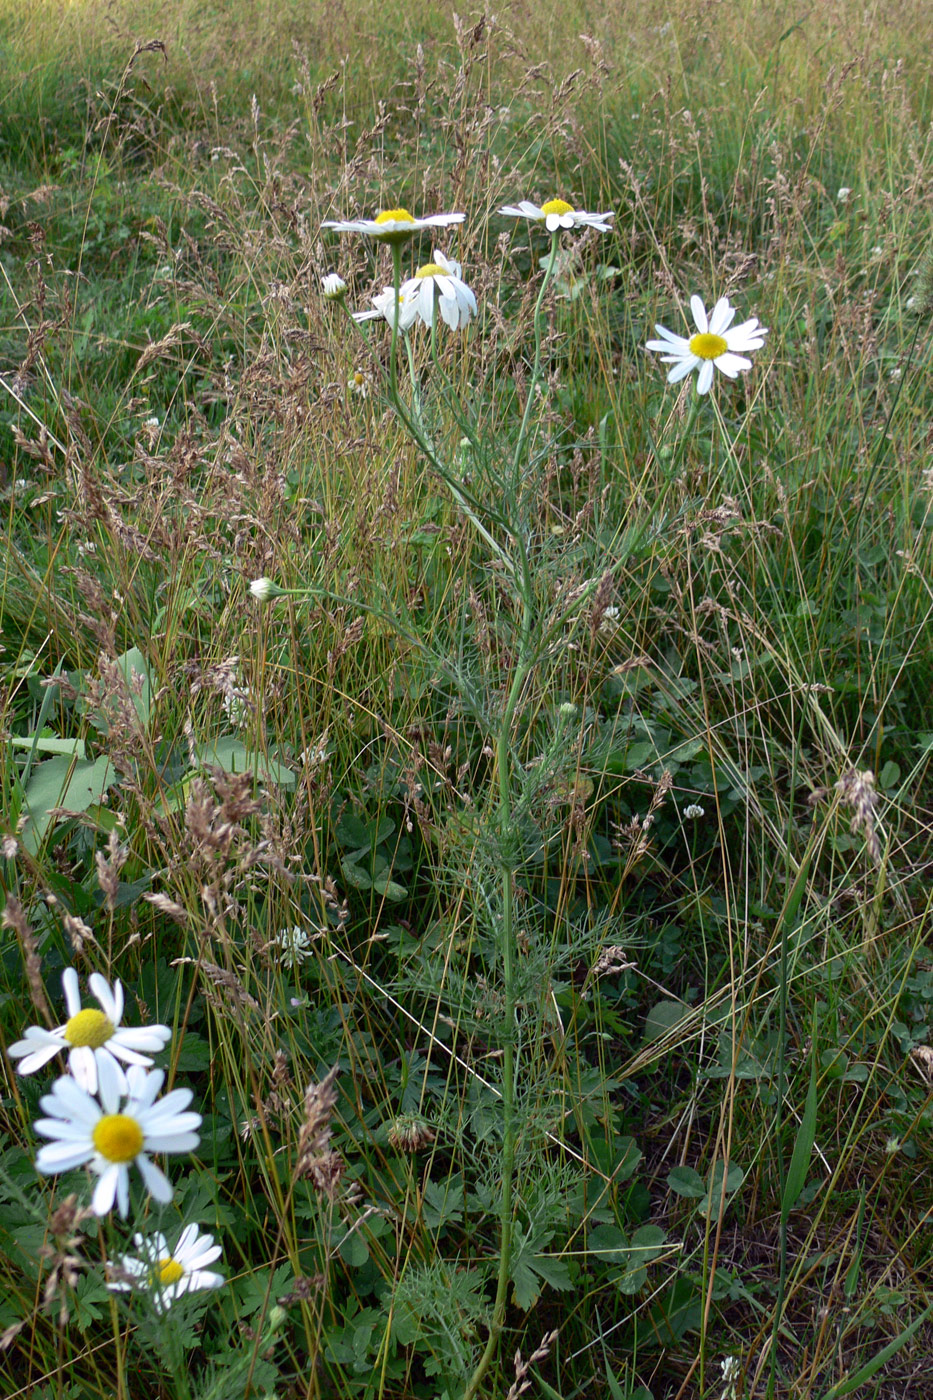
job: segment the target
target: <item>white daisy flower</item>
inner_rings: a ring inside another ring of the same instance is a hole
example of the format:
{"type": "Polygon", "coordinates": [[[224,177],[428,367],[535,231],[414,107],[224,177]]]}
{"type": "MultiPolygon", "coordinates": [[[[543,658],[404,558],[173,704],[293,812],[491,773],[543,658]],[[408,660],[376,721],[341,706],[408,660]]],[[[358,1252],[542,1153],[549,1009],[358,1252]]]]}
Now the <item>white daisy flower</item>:
{"type": "Polygon", "coordinates": [[[427,325],[432,325],[436,301],[442,318],[453,330],[464,328],[477,312],[476,296],[462,279],[460,263],[448,259],[439,250],[432,250],[432,261],[419,268],[412,278],[403,283],[400,289],[400,327],[406,331],[418,317],[427,325]]]}
{"type": "Polygon", "coordinates": [[[359,233],[390,244],[405,242],[423,229],[446,226],[463,222],[465,218],[464,213],[439,214],[415,219],[405,207],[381,211],[374,219],[363,219],[344,221],[324,221],[322,227],[341,232],[359,233]]]}
{"type": "Polygon", "coordinates": [[[354,394],[362,399],[366,399],[370,394],[372,386],[372,376],[361,370],[357,369],[350,377],[347,382],[347,388],[354,394]]]}
{"type": "Polygon", "coordinates": [[[752,366],[743,353],[761,348],[768,331],[754,318],[730,329],[736,310],[726,297],[719,299],[708,317],[701,297],[693,295],[690,303],[697,331],[689,340],[656,323],[655,330],[662,339],[647,342],[646,349],[661,353],[663,363],[674,366],[668,373],[668,383],[677,383],[694,369],[699,369],[697,392],[702,395],[708,393],[712,384],[714,367],[732,379],[752,366]]]}
{"type": "Polygon", "coordinates": [[[275,942],[279,949],[279,960],[285,968],[291,969],[299,965],[312,956],[312,946],[314,939],[305,929],[299,926],[283,929],[276,935],[275,942]]]}
{"type": "Polygon", "coordinates": [[[109,1058],[98,1063],[100,1103],[66,1075],[55,1081],[51,1093],[40,1098],[39,1107],[49,1116],[34,1123],[36,1134],[54,1140],[38,1150],[36,1170],[51,1175],[87,1164],[98,1177],[90,1207],[100,1217],[110,1212],[116,1200],[121,1215],[126,1217],[129,1201],[129,1165],[136,1163],[145,1186],[156,1201],[164,1204],[171,1200],[174,1191],[166,1175],[149,1159],[152,1152],[186,1152],[198,1147],[201,1114],[185,1111],[193,1098],[190,1088],[175,1089],[156,1102],[166,1075],[160,1070],[149,1071],[138,1065],[131,1066],[126,1076],[126,1089],[118,1076],[119,1067],[109,1058]],[[122,1109],[119,1101],[127,1095],[122,1109]]]}
{"type": "Polygon", "coordinates": [[[153,1062],[148,1052],[160,1052],[171,1039],[171,1029],[163,1024],[140,1028],[120,1028],[124,1006],[124,993],[119,979],[111,987],[102,975],[94,972],[89,978],[89,987],[102,1009],[90,1008],[82,1009],[77,972],[72,968],[66,968],[61,976],[69,1019],[53,1031],[35,1025],[27,1028],[24,1038],[8,1047],[9,1057],[23,1061],[18,1067],[20,1074],[30,1074],[40,1069],[60,1052],[67,1051],[70,1073],[81,1088],[92,1094],[97,1092],[99,1065],[105,1060],[111,1064],[124,1091],[127,1081],[117,1059],[132,1065],[149,1066],[153,1062]]]}
{"type": "Polygon", "coordinates": [[[614,218],[614,212],[592,213],[576,210],[568,203],[561,199],[551,199],[539,207],[527,200],[520,201],[519,205],[502,207],[498,212],[503,215],[514,217],[524,217],[535,222],[543,222],[547,231],[553,233],[560,229],[573,229],[583,227],[591,227],[599,231],[611,231],[611,226],[608,221],[614,218]]]}
{"type": "Polygon", "coordinates": [[[225,1281],[223,1275],[210,1271],[205,1267],[220,1258],[222,1250],[210,1234],[200,1234],[198,1224],[189,1224],[183,1230],[174,1249],[169,1248],[165,1235],[158,1233],[147,1237],[137,1233],[132,1237],[139,1256],[125,1255],[107,1263],[119,1276],[108,1280],[108,1288],[114,1291],[129,1291],[135,1288],[150,1291],[156,1311],[163,1312],[185,1293],[221,1287],[225,1281]]]}
{"type": "Polygon", "coordinates": [[[395,293],[393,288],[389,287],[371,297],[374,309],[362,311],[352,312],[352,319],[357,322],[362,322],[383,318],[391,325],[393,325],[395,308],[395,293]]]}

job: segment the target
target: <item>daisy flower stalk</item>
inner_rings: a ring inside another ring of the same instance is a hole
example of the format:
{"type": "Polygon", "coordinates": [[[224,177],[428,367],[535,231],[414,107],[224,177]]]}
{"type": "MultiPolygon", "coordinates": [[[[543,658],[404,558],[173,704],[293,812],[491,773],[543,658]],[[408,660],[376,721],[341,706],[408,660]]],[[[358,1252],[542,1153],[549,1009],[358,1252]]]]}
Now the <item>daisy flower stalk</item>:
{"type": "Polygon", "coordinates": [[[137,1065],[131,1066],[124,1079],[116,1063],[109,1059],[98,1062],[100,1103],[67,1074],[56,1081],[50,1093],[40,1098],[39,1106],[47,1116],[34,1122],[36,1134],[52,1140],[38,1151],[35,1165],[39,1172],[51,1176],[86,1164],[99,1179],[92,1194],[91,1208],[99,1217],[108,1213],[116,1202],[121,1216],[126,1217],[129,1203],[129,1166],[135,1164],[150,1195],[163,1205],[172,1199],[174,1189],[165,1174],[151,1161],[151,1152],[180,1153],[197,1148],[202,1115],[187,1110],[193,1096],[190,1088],[175,1089],[157,1100],[166,1076],[161,1070],[149,1070],[137,1065]]]}
{"type": "Polygon", "coordinates": [[[659,339],[646,342],[646,349],[660,354],[662,363],[672,366],[667,377],[669,383],[676,383],[698,369],[697,395],[705,395],[711,389],[715,368],[732,380],[753,365],[747,354],[762,347],[768,331],[754,317],[737,326],[732,326],[736,311],[727,297],[719,298],[708,316],[702,299],[696,294],[689,300],[697,332],[688,339],[673,332],[658,323],[654,327],[659,339]]]}
{"type": "Polygon", "coordinates": [[[8,1047],[9,1058],[20,1061],[17,1072],[26,1075],[39,1070],[59,1053],[67,1051],[69,1070],[77,1084],[90,1095],[97,1092],[100,1064],[108,1061],[125,1093],[127,1081],[118,1059],[130,1065],[149,1066],[153,1063],[149,1053],[162,1051],[171,1039],[171,1029],[163,1025],[135,1028],[121,1027],[124,1005],[124,992],[119,979],[111,985],[97,972],[90,974],[87,984],[102,1009],[82,1008],[77,971],[67,967],[61,975],[68,1020],[52,1031],[36,1026],[28,1027],[22,1039],[8,1047]]]}
{"type": "Polygon", "coordinates": [[[206,1268],[221,1257],[222,1249],[209,1234],[201,1233],[198,1224],[190,1223],[183,1229],[175,1246],[170,1248],[163,1233],[146,1236],[139,1233],[132,1236],[137,1255],[124,1255],[107,1263],[111,1274],[107,1286],[112,1291],[126,1292],[136,1290],[148,1292],[156,1312],[163,1313],[186,1293],[219,1288],[225,1281],[224,1276],[206,1268]]]}

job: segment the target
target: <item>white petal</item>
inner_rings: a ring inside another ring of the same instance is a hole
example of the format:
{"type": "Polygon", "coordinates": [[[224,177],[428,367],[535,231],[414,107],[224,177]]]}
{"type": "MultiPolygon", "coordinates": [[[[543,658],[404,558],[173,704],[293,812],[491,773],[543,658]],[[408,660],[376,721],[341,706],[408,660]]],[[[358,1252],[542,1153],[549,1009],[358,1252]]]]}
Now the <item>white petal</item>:
{"type": "Polygon", "coordinates": [[[85,1140],[84,1144],[77,1142],[59,1142],[43,1146],[37,1154],[35,1164],[37,1170],[44,1174],[55,1174],[72,1169],[89,1161],[93,1153],[93,1145],[85,1140]]]}
{"type": "Polygon", "coordinates": [[[76,1046],[70,1050],[68,1061],[70,1071],[79,1087],[89,1094],[96,1094],[98,1081],[97,1064],[94,1050],[88,1046],[76,1046]]]}
{"type": "Polygon", "coordinates": [[[697,392],[702,395],[708,393],[712,384],[714,372],[714,365],[712,360],[704,360],[701,365],[697,382],[697,392]]]}
{"type": "Polygon", "coordinates": [[[715,360],[715,367],[727,376],[734,379],[738,374],[751,368],[753,363],[748,359],[738,355],[726,352],[715,360]]]}
{"type": "Polygon", "coordinates": [[[128,1078],[110,1054],[97,1060],[97,1070],[100,1101],[106,1113],[113,1114],[118,1112],[121,1097],[127,1092],[128,1078]]]}
{"type": "Polygon", "coordinates": [[[137,1050],[160,1051],[171,1039],[172,1032],[168,1027],[157,1025],[141,1028],[121,1028],[115,1032],[108,1042],[110,1049],[116,1044],[137,1050]]]}
{"type": "Polygon", "coordinates": [[[689,340],[686,338],[671,331],[665,327],[656,323],[655,326],[655,331],[663,340],[676,347],[686,349],[689,347],[689,340]]]}
{"type": "Polygon", "coordinates": [[[451,330],[458,330],[460,321],[460,311],[456,296],[449,298],[441,298],[439,302],[439,308],[443,319],[451,330]]]}
{"type": "Polygon", "coordinates": [[[148,1151],[167,1153],[193,1152],[200,1144],[200,1134],[194,1131],[184,1132],[176,1130],[145,1134],[145,1146],[148,1151]]]}
{"type": "Polygon", "coordinates": [[[653,352],[669,354],[675,352],[675,359],[691,353],[689,349],[689,343],[683,338],[672,338],[665,340],[653,340],[646,342],[645,348],[653,352]]]}
{"type": "Polygon", "coordinates": [[[765,336],[767,332],[766,328],[760,326],[757,318],[752,318],[731,328],[725,338],[731,348],[742,348],[736,342],[743,341],[750,336],[756,338],[765,336]]]}
{"type": "Polygon", "coordinates": [[[55,1081],[51,1093],[39,1099],[39,1107],[54,1117],[64,1117],[94,1127],[101,1117],[101,1110],[99,1104],[77,1084],[70,1075],[64,1075],[55,1081]]]}
{"type": "Polygon", "coordinates": [[[34,1131],[40,1136],[63,1141],[91,1143],[93,1129],[88,1125],[61,1119],[45,1118],[36,1120],[32,1123],[34,1131]]]}
{"type": "Polygon", "coordinates": [[[727,298],[721,298],[715,305],[710,315],[709,324],[710,333],[721,336],[725,334],[726,329],[730,326],[735,316],[736,312],[727,298]]]}
{"type": "Polygon", "coordinates": [[[62,982],[64,995],[69,1018],[79,1013],[81,1009],[81,1004],[78,977],[76,970],[69,966],[63,971],[62,982]]]}
{"type": "Polygon", "coordinates": [[[179,1284],[187,1281],[187,1290],[196,1291],[215,1288],[223,1285],[225,1281],[223,1276],[214,1272],[197,1269],[189,1273],[184,1280],[179,1280],[179,1284]]]}
{"type": "MultiPolygon", "coordinates": [[[[105,1014],[115,1027],[119,1024],[120,1014],[122,1007],[122,992],[118,1003],[105,978],[101,974],[94,972],[89,979],[89,988],[100,1004],[105,1014]]],[[[119,982],[115,985],[119,987],[119,982]]]]}
{"type": "Polygon", "coordinates": [[[164,1204],[171,1201],[174,1193],[173,1188],[169,1180],[165,1175],[148,1157],[145,1153],[141,1153],[135,1160],[145,1185],[155,1200],[164,1204]]]}
{"type": "Polygon", "coordinates": [[[704,305],[702,300],[697,294],[691,295],[690,304],[696,327],[700,333],[708,333],[708,321],[704,305]]]}
{"type": "MultiPolygon", "coordinates": [[[[99,1216],[105,1215],[113,1208],[114,1200],[119,1188],[121,1172],[125,1179],[127,1175],[125,1167],[117,1164],[109,1164],[106,1170],[102,1173],[93,1193],[91,1205],[93,1212],[99,1216]]],[[[125,1216],[126,1210],[122,1208],[121,1213],[125,1216]]]]}
{"type": "Polygon", "coordinates": [[[671,369],[668,375],[668,383],[677,383],[688,375],[698,364],[702,363],[698,357],[691,356],[687,359],[682,360],[671,369]]]}
{"type": "Polygon", "coordinates": [[[17,1067],[18,1072],[23,1075],[28,1075],[41,1068],[57,1055],[63,1047],[56,1043],[47,1044],[38,1050],[27,1041],[20,1041],[9,1047],[7,1054],[13,1059],[23,1055],[27,1055],[17,1067]]]}

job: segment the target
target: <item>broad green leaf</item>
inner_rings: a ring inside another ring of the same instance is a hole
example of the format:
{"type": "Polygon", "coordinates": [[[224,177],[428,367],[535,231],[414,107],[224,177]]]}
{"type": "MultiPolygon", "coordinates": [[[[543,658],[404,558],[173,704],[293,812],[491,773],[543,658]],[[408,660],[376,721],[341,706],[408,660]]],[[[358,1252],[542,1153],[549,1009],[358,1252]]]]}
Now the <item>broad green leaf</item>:
{"type": "Polygon", "coordinates": [[[343,859],[340,866],[344,880],[353,888],[361,890],[369,890],[372,886],[372,881],[368,873],[348,859],[343,859]]]}
{"type": "Polygon", "coordinates": [[[647,1012],[645,1024],[645,1041],[650,1042],[659,1039],[664,1036],[674,1027],[684,1020],[689,1013],[687,1008],[681,1003],[667,1000],[658,1003],[647,1012]]]}
{"type": "Polygon", "coordinates": [[[76,738],[67,739],[45,736],[14,736],[10,737],[9,741],[12,747],[32,750],[43,753],[73,756],[79,759],[84,759],[86,755],[86,748],[84,740],[76,738]]]}
{"type": "Polygon", "coordinates": [[[693,1168],[685,1166],[677,1166],[670,1171],[667,1178],[667,1183],[670,1189],[680,1196],[696,1199],[701,1199],[706,1195],[707,1187],[701,1175],[693,1168]]]}
{"type": "Polygon", "coordinates": [[[381,895],[391,902],[400,902],[408,896],[406,888],[389,877],[387,872],[372,881],[373,888],[381,895]]]}
{"type": "Polygon", "coordinates": [[[224,736],[216,740],[199,744],[195,751],[198,762],[205,767],[219,767],[225,772],[234,774],[251,773],[257,780],[288,788],[294,787],[297,781],[295,773],[276,760],[250,750],[235,736],[224,736]]]}
{"type": "Polygon", "coordinates": [[[74,760],[62,755],[43,761],[33,769],[25,791],[25,800],[30,819],[23,835],[24,844],[32,854],[36,854],[53,822],[50,812],[57,807],[83,813],[93,805],[101,803],[104,793],[117,782],[117,772],[108,759],[102,756],[94,760],[74,760]]]}

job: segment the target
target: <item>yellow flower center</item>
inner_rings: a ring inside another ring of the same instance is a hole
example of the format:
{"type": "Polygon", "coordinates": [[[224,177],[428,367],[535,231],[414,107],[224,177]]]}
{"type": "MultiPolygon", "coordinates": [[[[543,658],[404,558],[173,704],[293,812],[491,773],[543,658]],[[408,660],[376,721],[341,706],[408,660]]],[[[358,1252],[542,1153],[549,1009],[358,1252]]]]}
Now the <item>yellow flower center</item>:
{"type": "Polygon", "coordinates": [[[184,1268],[173,1257],[169,1256],[159,1260],[156,1266],[152,1271],[152,1283],[158,1287],[171,1286],[184,1276],[184,1268]]]}
{"type": "Polygon", "coordinates": [[[94,1009],[85,1009],[70,1018],[66,1024],[64,1031],[64,1037],[72,1047],[90,1047],[94,1049],[102,1047],[110,1038],[115,1028],[111,1020],[101,1011],[94,1009]]]}
{"type": "Polygon", "coordinates": [[[574,212],[573,206],[561,199],[552,199],[542,205],[542,212],[546,215],[553,214],[562,215],[574,212]]]}
{"type": "Polygon", "coordinates": [[[423,279],[435,276],[444,276],[448,275],[442,267],[435,263],[429,263],[420,267],[415,274],[415,278],[419,279],[423,279]]]}
{"type": "Polygon", "coordinates": [[[375,220],[376,224],[395,223],[414,223],[413,217],[407,209],[403,208],[384,210],[377,214],[375,220]]]}
{"type": "Polygon", "coordinates": [[[689,341],[689,351],[703,360],[714,360],[727,351],[728,347],[727,341],[722,337],[708,332],[695,334],[689,341]]]}
{"type": "Polygon", "coordinates": [[[407,241],[412,237],[416,231],[415,219],[405,207],[380,211],[374,221],[378,225],[396,225],[385,232],[377,232],[371,235],[381,242],[393,245],[398,245],[407,241]]]}
{"type": "Polygon", "coordinates": [[[361,387],[365,382],[365,375],[360,371],[355,371],[353,377],[353,381],[357,387],[361,387]]]}
{"type": "Polygon", "coordinates": [[[137,1120],[125,1114],[110,1114],[102,1117],[93,1129],[92,1140],[96,1149],[104,1159],[112,1164],[124,1164],[133,1160],[140,1152],[144,1143],[144,1134],[137,1120]]]}

